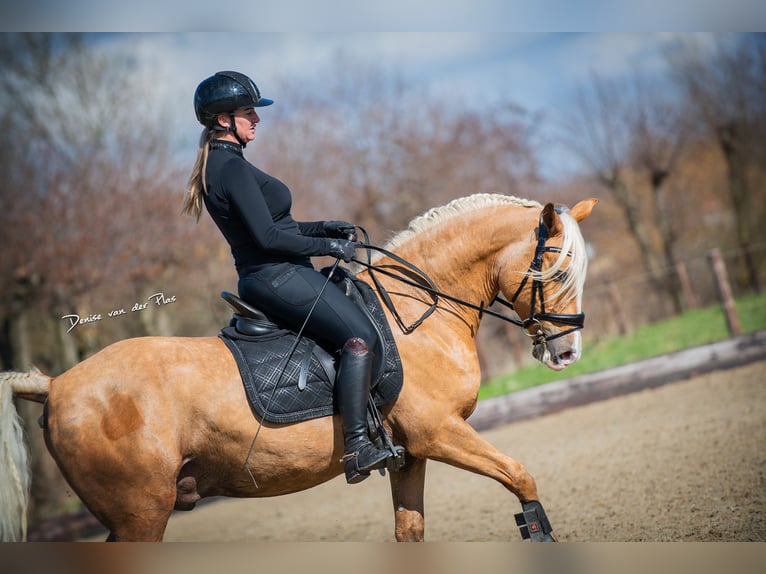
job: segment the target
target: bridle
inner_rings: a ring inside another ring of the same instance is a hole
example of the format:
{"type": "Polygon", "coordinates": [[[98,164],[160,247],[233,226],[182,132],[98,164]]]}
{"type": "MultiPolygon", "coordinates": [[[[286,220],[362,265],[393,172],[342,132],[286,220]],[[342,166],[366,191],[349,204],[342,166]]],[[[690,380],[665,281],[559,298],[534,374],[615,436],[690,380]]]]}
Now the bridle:
{"type": "MultiPolygon", "coordinates": [[[[545,343],[567,335],[577,330],[583,329],[585,316],[583,312],[572,314],[549,313],[545,311],[545,301],[543,283],[538,277],[542,270],[543,254],[547,252],[558,253],[562,251],[560,247],[546,245],[549,234],[541,215],[537,231],[537,243],[534,257],[527,272],[510,301],[504,299],[500,297],[495,297],[495,301],[515,311],[514,303],[532,276],[532,291],[530,305],[530,316],[520,324],[526,334],[533,339],[534,343],[545,343]],[[543,321],[572,326],[571,328],[549,336],[545,334],[542,328],[543,321]],[[529,329],[535,325],[535,332],[531,333],[529,329]],[[535,310],[539,301],[540,312],[535,310]]],[[[571,257],[571,252],[566,254],[571,257]]],[[[555,209],[560,213],[559,208],[555,209]]]]}
{"type": "Polygon", "coordinates": [[[479,311],[479,319],[485,314],[494,316],[522,328],[525,334],[533,339],[533,344],[542,344],[546,346],[548,342],[584,328],[584,313],[570,314],[549,313],[545,311],[545,302],[543,282],[539,277],[543,262],[543,254],[547,252],[561,253],[561,248],[545,245],[550,235],[541,215],[537,231],[537,242],[534,257],[523,279],[509,302],[498,294],[490,304],[499,303],[516,312],[515,303],[524,288],[532,277],[530,309],[529,317],[523,321],[488,309],[483,301],[478,305],[439,291],[427,274],[408,261],[383,248],[370,244],[366,230],[360,227],[365,240],[359,247],[367,250],[367,263],[354,257],[353,261],[368,268],[369,274],[383,301],[405,334],[409,334],[422,324],[436,309],[440,297],[463,306],[479,311]],[[400,316],[386,290],[375,275],[378,272],[431,294],[432,302],[426,310],[414,323],[407,325],[400,316]],[[411,279],[381,266],[371,264],[371,251],[377,251],[390,258],[410,272],[417,280],[411,279]],[[571,326],[571,328],[553,335],[547,335],[542,328],[542,321],[571,326]],[[529,331],[533,326],[537,327],[533,333],[529,331]]]}

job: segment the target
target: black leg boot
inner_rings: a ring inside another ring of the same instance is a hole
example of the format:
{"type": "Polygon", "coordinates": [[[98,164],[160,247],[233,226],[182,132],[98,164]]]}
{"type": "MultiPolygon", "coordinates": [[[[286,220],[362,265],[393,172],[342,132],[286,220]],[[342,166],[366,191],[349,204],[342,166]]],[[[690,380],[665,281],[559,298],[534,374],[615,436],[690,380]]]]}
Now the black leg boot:
{"type": "Polygon", "coordinates": [[[360,482],[369,476],[371,470],[385,468],[387,460],[394,455],[389,451],[376,448],[370,441],[367,431],[367,417],[366,413],[369,395],[372,359],[372,353],[362,339],[354,338],[345,343],[336,377],[335,390],[339,408],[342,417],[345,446],[343,460],[347,483],[353,484],[360,482]]]}
{"type": "Polygon", "coordinates": [[[544,509],[539,501],[536,500],[522,501],[522,512],[515,515],[516,522],[520,529],[522,538],[529,539],[534,542],[555,542],[556,538],[552,533],[553,530],[544,509]]]}

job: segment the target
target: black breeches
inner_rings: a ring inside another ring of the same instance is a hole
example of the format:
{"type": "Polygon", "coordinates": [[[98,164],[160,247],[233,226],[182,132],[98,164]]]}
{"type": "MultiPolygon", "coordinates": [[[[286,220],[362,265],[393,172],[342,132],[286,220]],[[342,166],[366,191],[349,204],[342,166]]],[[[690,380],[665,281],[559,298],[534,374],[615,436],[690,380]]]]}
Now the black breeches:
{"type": "MultiPolygon", "coordinates": [[[[327,279],[324,275],[311,268],[287,263],[274,265],[240,277],[238,288],[240,297],[263,311],[277,322],[297,332],[303,324],[310,310],[327,279]]],[[[364,312],[360,309],[333,283],[329,281],[305,328],[304,334],[332,351],[340,350],[348,339],[356,337],[363,339],[372,350],[379,344],[377,331],[364,312]]]]}

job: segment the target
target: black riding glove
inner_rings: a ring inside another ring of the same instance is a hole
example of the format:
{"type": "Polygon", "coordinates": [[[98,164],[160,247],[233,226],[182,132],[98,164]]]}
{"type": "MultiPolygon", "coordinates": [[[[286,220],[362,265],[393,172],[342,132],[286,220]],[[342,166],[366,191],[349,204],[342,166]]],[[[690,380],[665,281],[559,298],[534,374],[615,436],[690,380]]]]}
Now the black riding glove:
{"type": "Polygon", "coordinates": [[[328,255],[341,259],[348,264],[351,261],[355,254],[355,248],[356,246],[354,242],[343,239],[331,239],[328,244],[328,255]]]}
{"type": "Polygon", "coordinates": [[[356,226],[351,223],[343,221],[324,221],[322,225],[326,237],[333,238],[339,238],[348,239],[351,235],[355,241],[356,237],[356,226]]]}

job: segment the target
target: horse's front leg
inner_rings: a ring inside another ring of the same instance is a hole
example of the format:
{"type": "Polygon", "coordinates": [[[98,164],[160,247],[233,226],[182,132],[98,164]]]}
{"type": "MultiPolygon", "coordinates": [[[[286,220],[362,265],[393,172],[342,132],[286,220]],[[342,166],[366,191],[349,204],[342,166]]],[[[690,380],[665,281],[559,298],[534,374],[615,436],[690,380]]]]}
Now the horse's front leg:
{"type": "Polygon", "coordinates": [[[486,441],[464,420],[457,416],[442,419],[439,426],[430,437],[427,453],[415,452],[418,456],[424,456],[495,479],[519,498],[523,511],[515,516],[523,538],[530,538],[534,541],[555,541],[550,524],[538,497],[537,487],[533,478],[522,464],[498,450],[486,441]]]}
{"type": "Polygon", "coordinates": [[[408,453],[405,464],[399,471],[389,473],[395,518],[395,532],[396,540],[400,542],[420,542],[424,540],[424,491],[426,460],[414,457],[408,453]]]}

